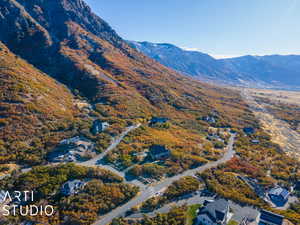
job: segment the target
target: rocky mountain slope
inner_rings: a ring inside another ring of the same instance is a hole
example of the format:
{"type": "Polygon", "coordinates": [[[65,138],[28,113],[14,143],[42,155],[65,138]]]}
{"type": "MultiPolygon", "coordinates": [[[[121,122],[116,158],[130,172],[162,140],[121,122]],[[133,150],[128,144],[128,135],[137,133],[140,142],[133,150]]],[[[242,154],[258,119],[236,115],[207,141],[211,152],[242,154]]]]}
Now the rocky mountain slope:
{"type": "Polygon", "coordinates": [[[234,85],[240,85],[254,87],[262,87],[296,89],[300,87],[300,56],[294,55],[290,55],[284,56],[280,55],[260,56],[245,56],[234,58],[217,60],[206,54],[195,51],[187,51],[170,44],[157,44],[146,42],[139,42],[129,41],[128,43],[139,51],[167,66],[181,72],[198,78],[204,80],[234,85]]]}
{"type": "MultiPolygon", "coordinates": [[[[38,194],[33,203],[37,205],[54,204],[56,214],[52,217],[45,216],[29,217],[8,217],[5,223],[14,224],[28,223],[57,224],[92,224],[100,215],[105,221],[109,212],[115,208],[126,207],[126,203],[138,193],[138,189],[132,185],[142,185],[131,178],[150,178],[151,183],[164,178],[167,183],[184,175],[184,172],[197,167],[208,168],[206,163],[229,158],[233,153],[233,144],[237,157],[230,163],[210,170],[205,180],[220,196],[244,203],[255,203],[237,177],[237,174],[253,178],[265,186],[277,183],[292,187],[299,178],[299,164],[271,142],[268,134],[264,132],[248,106],[237,91],[203,83],[175,71],[146,56],[128,45],[107,23],[93,13],[83,0],[0,0],[0,170],[6,162],[30,167],[0,179],[0,190],[31,190],[38,194]],[[95,146],[93,154],[82,156],[82,167],[75,164],[48,165],[47,154],[64,147],[67,154],[72,152],[74,145],[80,150],[95,146]],[[64,197],[60,191],[63,183],[77,179],[88,182],[79,193],[64,197]],[[158,163],[147,150],[154,146],[167,149],[168,155],[158,163]],[[100,163],[110,163],[105,167],[112,171],[117,171],[123,178],[101,169],[89,168],[84,166],[100,166],[100,163]],[[105,123],[105,128],[101,128],[101,133],[93,132],[93,125],[105,123]],[[245,135],[244,128],[254,130],[253,134],[245,135]],[[68,138],[84,137],[75,143],[68,138]],[[235,134],[230,135],[228,128],[232,128],[235,134]],[[259,140],[259,144],[253,144],[252,140],[259,140]],[[121,183],[124,177],[127,183],[121,183]]],[[[156,193],[150,184],[145,189],[141,189],[138,198],[151,192],[156,193]]],[[[207,61],[203,66],[216,60],[203,54],[207,61]]],[[[222,71],[206,68],[217,75],[222,71]]],[[[221,69],[223,63],[218,60],[217,64],[221,69]]],[[[159,192],[163,183],[158,182],[159,192]]],[[[293,220],[292,212],[288,212],[293,220]]]]}
{"type": "MultiPolygon", "coordinates": [[[[219,119],[217,123],[221,126],[227,125],[240,127],[249,122],[247,107],[236,92],[201,83],[184,76],[166,67],[138,52],[123,41],[107,23],[93,13],[83,0],[2,0],[0,4],[0,39],[15,56],[10,57],[21,57],[33,66],[26,64],[33,70],[32,75],[24,73],[21,66],[15,68],[21,77],[36,79],[33,74],[43,72],[49,81],[58,86],[51,88],[56,101],[52,101],[45,96],[45,101],[51,101],[51,105],[57,106],[62,105],[67,108],[66,113],[71,106],[60,101],[71,101],[73,96],[47,75],[66,85],[75,95],[86,98],[89,102],[93,103],[98,116],[102,119],[110,119],[118,123],[122,121],[147,120],[153,116],[163,116],[170,117],[175,124],[187,130],[186,135],[190,135],[190,131],[199,132],[195,121],[213,112],[217,112],[219,119]]],[[[42,148],[31,146],[29,137],[21,138],[21,134],[15,131],[16,138],[22,140],[21,144],[29,148],[38,155],[42,148]]],[[[8,131],[8,126],[2,123],[2,131],[8,131]]],[[[36,104],[37,112],[42,111],[42,105],[36,104]]],[[[48,122],[48,118],[44,117],[43,123],[48,122]]],[[[11,82],[12,77],[8,76],[7,81],[11,82]]],[[[30,82],[26,87],[31,90],[30,82]]],[[[25,95],[22,88],[20,94],[25,95]]],[[[37,91],[36,95],[44,95],[37,91]]],[[[45,87],[49,84],[40,84],[45,87]]],[[[30,123],[33,127],[38,125],[30,123]]],[[[24,135],[29,131],[24,131],[24,135]]],[[[40,136],[36,135],[40,141],[40,136]]],[[[43,89],[39,91],[47,91],[43,89]]]]}

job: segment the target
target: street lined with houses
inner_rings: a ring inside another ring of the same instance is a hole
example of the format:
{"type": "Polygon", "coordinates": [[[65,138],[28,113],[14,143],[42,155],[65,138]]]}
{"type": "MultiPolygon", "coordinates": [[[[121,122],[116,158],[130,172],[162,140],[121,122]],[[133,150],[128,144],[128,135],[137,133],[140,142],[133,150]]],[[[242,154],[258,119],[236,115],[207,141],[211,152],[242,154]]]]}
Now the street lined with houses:
{"type": "MultiPolygon", "coordinates": [[[[213,168],[228,161],[233,157],[235,153],[233,149],[234,142],[236,134],[231,134],[228,144],[226,148],[225,153],[222,158],[214,162],[210,162],[200,167],[193,169],[188,170],[180,174],[165,179],[159,182],[151,184],[147,186],[137,180],[133,180],[127,181],[125,175],[124,171],[119,171],[109,165],[105,165],[101,164],[101,160],[111,151],[116,148],[119,144],[129,132],[139,127],[142,124],[137,124],[126,128],[126,130],[119,135],[116,139],[114,139],[108,148],[100,154],[90,160],[83,162],[75,162],[76,164],[84,166],[99,166],[108,170],[124,178],[124,182],[130,184],[138,186],[140,189],[139,195],[125,204],[113,210],[99,219],[94,224],[102,225],[110,223],[113,219],[123,215],[125,215],[126,211],[152,197],[157,193],[165,189],[175,181],[183,177],[188,176],[193,176],[208,169],[213,168]]],[[[33,168],[25,168],[21,170],[21,173],[29,172],[33,168]]],[[[52,163],[51,165],[55,165],[58,163],[52,163]]]]}
{"type": "MultiPolygon", "coordinates": [[[[224,155],[219,160],[207,163],[197,168],[188,170],[172,177],[165,178],[160,181],[156,181],[147,185],[142,183],[137,177],[134,179],[129,179],[126,175],[127,170],[120,171],[112,165],[105,164],[103,160],[106,155],[117,147],[128,133],[140,127],[142,124],[137,124],[128,127],[118,136],[112,140],[110,145],[100,154],[87,161],[75,161],[74,164],[85,166],[97,166],[108,170],[124,179],[124,183],[131,184],[139,187],[140,192],[137,196],[126,203],[114,209],[100,218],[94,225],[103,225],[108,224],[115,218],[127,216],[127,219],[139,219],[143,218],[143,214],[139,212],[128,216],[127,212],[132,208],[142,203],[152,197],[162,194],[166,189],[169,186],[175,181],[187,176],[194,176],[198,173],[204,172],[205,170],[217,167],[218,165],[223,164],[230,160],[234,156],[235,152],[233,148],[236,135],[235,133],[231,133],[224,155]]],[[[256,221],[260,214],[259,210],[249,206],[243,207],[231,201],[222,201],[213,197],[205,196],[201,196],[198,192],[187,196],[184,196],[155,210],[146,214],[151,217],[154,216],[158,213],[167,213],[176,203],[176,206],[199,204],[203,205],[210,204],[209,208],[215,208],[220,211],[220,207],[217,207],[218,204],[222,205],[226,208],[227,206],[227,220],[231,219],[235,221],[242,222],[245,218],[254,221],[256,221]]],[[[67,194],[71,193],[75,194],[84,187],[85,182],[78,180],[76,184],[72,181],[66,182],[63,186],[69,187],[68,191],[65,187],[62,191],[67,194]]],[[[246,180],[250,178],[238,177],[241,179],[255,190],[259,189],[253,180],[246,180]]],[[[276,208],[287,208],[290,202],[294,202],[294,198],[289,198],[287,204],[276,208]]],[[[33,168],[23,168],[20,173],[28,172],[33,168]]],[[[267,201],[264,197],[264,200],[274,207],[271,200],[267,201]]],[[[206,213],[204,206],[200,212],[206,213]]],[[[56,165],[59,163],[52,163],[48,165],[56,165]]],[[[262,198],[264,194],[259,191],[262,198]]]]}

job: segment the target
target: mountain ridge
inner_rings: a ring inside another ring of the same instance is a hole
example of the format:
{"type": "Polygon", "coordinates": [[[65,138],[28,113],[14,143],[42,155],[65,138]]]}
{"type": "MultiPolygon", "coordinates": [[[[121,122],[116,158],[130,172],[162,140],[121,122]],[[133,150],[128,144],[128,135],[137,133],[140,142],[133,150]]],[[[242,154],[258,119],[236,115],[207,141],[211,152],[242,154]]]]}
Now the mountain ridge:
{"type": "MultiPolygon", "coordinates": [[[[135,195],[148,193],[150,186],[165,179],[178,179],[177,175],[198,167],[205,168],[211,164],[217,167],[203,173],[203,185],[218,195],[237,203],[270,208],[237,176],[254,178],[264,187],[270,187],[273,183],[293,186],[299,178],[299,163],[285,154],[280,147],[272,143],[268,134],[263,129],[253,113],[248,103],[244,101],[239,90],[212,85],[184,75],[159,63],[131,47],[104,21],[93,13],[83,0],[1,0],[0,5],[0,30],[5,32],[0,33],[0,133],[0,166],[8,163],[17,164],[21,169],[4,178],[0,183],[1,190],[33,190],[37,195],[34,204],[41,207],[48,203],[55,207],[55,216],[21,216],[0,218],[4,224],[91,224],[99,218],[107,218],[108,212],[125,206],[127,213],[126,203],[131,199],[139,206],[156,204],[156,201],[136,202],[135,195]],[[79,191],[65,197],[61,191],[67,183],[78,179],[86,185],[79,191]],[[163,147],[169,155],[158,162],[156,157],[151,160],[151,146],[163,147]],[[218,166],[214,162],[231,152],[233,144],[236,156],[226,164],[218,166]],[[59,159],[64,165],[49,165],[51,153],[59,153],[59,159]],[[153,184],[146,185],[139,183],[142,179],[153,184]],[[103,165],[113,173],[97,168],[103,165]],[[253,130],[253,134],[248,134],[244,131],[253,130]]],[[[184,182],[178,195],[177,191],[159,190],[162,205],[170,199],[163,193],[175,193],[170,196],[183,196],[190,192],[190,182],[184,182]]],[[[217,68],[207,67],[207,71],[217,76],[223,75],[223,64],[207,55],[200,55],[205,59],[204,66],[209,62],[216,63],[217,68]]],[[[153,197],[151,189],[148,197],[153,197]]],[[[166,44],[166,48],[174,48],[166,44]]],[[[199,72],[195,66],[195,72],[199,72]]]]}
{"type": "Polygon", "coordinates": [[[198,51],[185,50],[172,44],[164,43],[138,42],[134,41],[128,41],[129,45],[141,52],[163,64],[180,72],[201,79],[199,80],[210,81],[225,84],[252,87],[267,88],[300,89],[300,56],[296,55],[273,55],[259,56],[247,55],[238,57],[221,59],[216,59],[209,55],[198,51]]]}

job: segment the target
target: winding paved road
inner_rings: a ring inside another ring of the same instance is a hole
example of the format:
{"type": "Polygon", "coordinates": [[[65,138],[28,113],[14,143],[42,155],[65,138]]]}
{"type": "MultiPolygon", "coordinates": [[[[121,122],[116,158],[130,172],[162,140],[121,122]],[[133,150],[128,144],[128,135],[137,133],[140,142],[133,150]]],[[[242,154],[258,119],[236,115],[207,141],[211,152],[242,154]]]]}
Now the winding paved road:
{"type": "Polygon", "coordinates": [[[99,161],[103,159],[108,153],[109,152],[116,148],[127,134],[131,131],[141,126],[140,122],[139,124],[133,125],[129,127],[127,127],[125,131],[120,134],[117,138],[113,140],[109,147],[104,151],[95,157],[90,160],[78,163],[75,164],[77,164],[85,166],[93,166],[99,164],[99,161]]]}
{"type": "MultiPolygon", "coordinates": [[[[128,133],[135,129],[136,129],[141,126],[140,122],[139,124],[133,125],[126,128],[117,138],[113,139],[111,143],[108,147],[108,148],[98,155],[90,160],[82,162],[74,162],[75,164],[85,166],[93,166],[98,165],[99,167],[99,161],[105,157],[108,153],[109,152],[116,148],[128,133]]],[[[118,171],[113,168],[109,166],[101,165],[101,167],[105,168],[116,174],[121,175],[119,176],[124,177],[123,173],[118,171]]],[[[32,167],[28,167],[30,168],[25,168],[21,169],[21,173],[25,173],[30,171],[31,169],[32,171],[32,167]]],[[[4,179],[6,177],[10,176],[10,174],[8,174],[6,175],[0,176],[0,180],[4,179]]],[[[57,165],[62,163],[50,163],[46,165],[57,165]]],[[[138,183],[137,183],[138,185],[140,184],[138,183]]]]}
{"type": "MultiPolygon", "coordinates": [[[[207,169],[213,168],[228,161],[233,157],[235,153],[233,149],[233,146],[235,138],[235,134],[232,134],[229,140],[228,145],[226,151],[222,158],[214,162],[210,162],[200,167],[194,169],[188,170],[182,173],[172,177],[163,180],[153,185],[147,186],[136,180],[124,182],[132,184],[139,186],[141,190],[140,195],[139,195],[125,204],[113,210],[109,213],[105,215],[95,222],[94,225],[104,225],[110,223],[113,219],[123,215],[126,211],[150,198],[160,191],[164,189],[170,185],[175,181],[183,177],[188,176],[192,176],[199,172],[203,172],[207,169]]],[[[92,159],[84,162],[76,163],[77,164],[85,166],[100,166],[109,170],[123,177],[124,177],[124,174],[107,165],[101,165],[100,162],[109,152],[116,148],[128,133],[133,130],[141,126],[141,124],[137,124],[126,128],[126,130],[120,134],[117,138],[113,140],[110,146],[103,152],[92,159]]],[[[22,170],[22,172],[27,172],[31,170],[31,168],[27,168],[22,170]]]]}
{"type": "MultiPolygon", "coordinates": [[[[153,217],[159,213],[167,213],[175,206],[192,205],[199,204],[203,204],[207,200],[215,200],[215,198],[213,197],[208,197],[200,196],[200,194],[196,194],[196,195],[182,199],[183,200],[173,201],[165,205],[164,206],[149,213],[136,213],[131,215],[126,218],[131,219],[141,219],[146,215],[149,217],[153,217]]],[[[240,205],[233,202],[234,201],[228,200],[230,208],[233,212],[233,217],[230,219],[240,222],[246,217],[250,219],[250,218],[254,220],[256,219],[259,213],[259,211],[253,207],[251,206],[240,206],[240,205]]]]}
{"type": "Polygon", "coordinates": [[[226,152],[221,159],[217,160],[218,161],[208,163],[200,167],[194,169],[188,170],[182,173],[172,177],[166,179],[152,186],[148,186],[148,187],[143,189],[138,196],[134,198],[125,204],[113,210],[107,214],[102,217],[93,224],[95,225],[105,225],[109,223],[114,219],[122,215],[128,210],[137,205],[152,197],[156,193],[172,184],[175,181],[183,177],[188,176],[192,176],[199,172],[203,172],[207,169],[213,168],[228,161],[233,157],[235,153],[233,149],[234,140],[236,135],[232,134],[229,140],[226,152]]]}

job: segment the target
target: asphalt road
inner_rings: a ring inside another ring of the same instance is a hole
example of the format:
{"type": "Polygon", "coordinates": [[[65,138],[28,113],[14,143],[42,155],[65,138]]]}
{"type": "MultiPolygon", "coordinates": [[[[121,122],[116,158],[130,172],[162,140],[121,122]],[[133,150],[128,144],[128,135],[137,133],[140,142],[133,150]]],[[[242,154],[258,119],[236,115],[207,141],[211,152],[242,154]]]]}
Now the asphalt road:
{"type": "MultiPolygon", "coordinates": [[[[213,200],[216,198],[212,197],[206,197],[202,196],[201,197],[199,193],[196,195],[182,199],[183,200],[174,201],[168,204],[167,204],[160,208],[155,210],[155,211],[148,213],[139,213],[133,214],[127,217],[127,218],[131,219],[137,219],[143,218],[145,214],[146,215],[150,217],[154,217],[158,213],[166,213],[170,211],[174,206],[191,205],[198,204],[202,204],[202,206],[206,199],[207,200],[213,200]]],[[[242,220],[246,217],[250,219],[256,219],[259,213],[259,211],[253,207],[249,206],[241,206],[229,200],[229,205],[232,211],[233,211],[233,215],[232,219],[238,222],[242,222],[242,220]]]]}
{"type": "Polygon", "coordinates": [[[79,163],[75,163],[77,164],[85,166],[93,166],[99,164],[99,161],[105,157],[108,153],[109,152],[116,148],[127,134],[131,131],[141,126],[141,124],[137,124],[126,128],[126,130],[120,134],[117,138],[113,140],[109,147],[104,151],[95,157],[90,160],[79,163]]]}
{"type": "MultiPolygon", "coordinates": [[[[109,152],[116,148],[128,133],[137,128],[141,126],[140,122],[139,124],[133,125],[126,128],[118,137],[114,139],[108,147],[107,149],[106,149],[100,154],[90,160],[82,162],[73,162],[76,164],[84,166],[92,166],[99,165],[99,163],[108,153],[109,152]]],[[[109,166],[101,165],[101,167],[105,168],[121,176],[122,177],[124,177],[124,173],[120,172],[109,166]]],[[[25,173],[30,171],[31,169],[32,171],[32,167],[28,167],[30,168],[25,168],[21,169],[21,173],[25,173]]],[[[4,179],[6,177],[10,176],[10,174],[8,174],[6,175],[0,176],[0,180],[4,179]]],[[[60,163],[50,163],[47,165],[58,165],[62,163],[60,163]]]]}
{"type": "Polygon", "coordinates": [[[166,179],[154,185],[148,187],[141,191],[139,195],[131,200],[125,204],[113,210],[102,217],[93,224],[96,225],[105,225],[111,222],[115,218],[117,218],[125,213],[126,211],[152,197],[156,193],[172,184],[175,181],[183,177],[188,176],[192,176],[199,172],[203,172],[207,169],[213,168],[228,161],[233,157],[235,153],[233,149],[233,146],[235,138],[235,134],[232,134],[229,140],[226,152],[221,159],[217,160],[218,161],[208,163],[200,167],[194,169],[188,170],[180,174],[166,179]]]}

